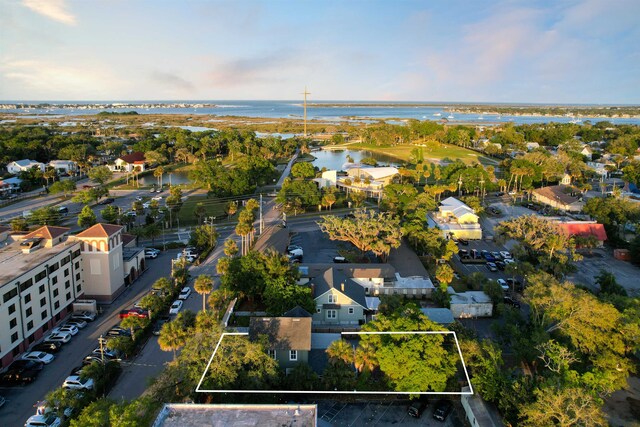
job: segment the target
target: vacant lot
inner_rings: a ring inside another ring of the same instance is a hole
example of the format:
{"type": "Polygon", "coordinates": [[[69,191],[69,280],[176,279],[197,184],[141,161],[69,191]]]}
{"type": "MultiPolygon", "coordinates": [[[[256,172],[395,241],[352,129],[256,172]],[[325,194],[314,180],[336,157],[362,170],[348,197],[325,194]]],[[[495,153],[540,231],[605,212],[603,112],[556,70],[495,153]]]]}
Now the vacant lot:
{"type": "Polygon", "coordinates": [[[408,161],[412,150],[417,147],[422,148],[425,159],[437,163],[448,160],[453,161],[460,160],[467,164],[480,163],[484,165],[497,165],[499,162],[495,159],[490,158],[477,152],[453,145],[444,144],[433,150],[429,150],[425,147],[421,147],[411,144],[404,144],[393,146],[379,146],[371,144],[350,144],[344,148],[353,149],[363,149],[380,153],[397,158],[403,161],[408,161]]]}

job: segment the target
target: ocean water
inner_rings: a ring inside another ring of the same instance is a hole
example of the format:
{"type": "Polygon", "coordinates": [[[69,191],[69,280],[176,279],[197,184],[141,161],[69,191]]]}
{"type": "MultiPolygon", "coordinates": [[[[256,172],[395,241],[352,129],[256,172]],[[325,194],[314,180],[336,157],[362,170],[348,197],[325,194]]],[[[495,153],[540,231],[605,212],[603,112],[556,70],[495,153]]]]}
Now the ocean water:
{"type": "MultiPolygon", "coordinates": [[[[303,107],[301,101],[189,101],[105,101],[27,102],[31,104],[50,103],[46,108],[29,108],[1,109],[0,113],[19,113],[28,117],[51,116],[67,116],[96,114],[103,111],[123,112],[135,111],[141,114],[199,114],[223,117],[230,116],[257,118],[303,118],[303,107]],[[132,104],[136,107],[117,105],[107,108],[92,108],[97,104],[132,104]],[[78,104],[77,108],[60,108],[65,104],[78,104]],[[193,106],[193,104],[212,104],[216,106],[193,106]]],[[[307,110],[308,119],[332,122],[353,120],[371,122],[381,119],[391,118],[400,119],[393,123],[402,123],[402,120],[412,119],[423,120],[439,120],[452,116],[448,119],[449,123],[497,124],[511,122],[518,124],[527,123],[545,123],[549,122],[568,123],[575,119],[570,117],[560,116],[553,117],[500,115],[490,114],[474,114],[451,113],[441,106],[416,106],[411,103],[398,102],[388,105],[380,106],[334,105],[323,107],[308,105],[307,110]]],[[[640,118],[613,118],[581,117],[582,122],[589,120],[594,122],[606,120],[616,124],[640,124],[640,118]]],[[[17,101],[0,101],[3,104],[22,104],[17,101]]],[[[329,101],[320,102],[313,101],[317,104],[335,104],[329,101]]]]}

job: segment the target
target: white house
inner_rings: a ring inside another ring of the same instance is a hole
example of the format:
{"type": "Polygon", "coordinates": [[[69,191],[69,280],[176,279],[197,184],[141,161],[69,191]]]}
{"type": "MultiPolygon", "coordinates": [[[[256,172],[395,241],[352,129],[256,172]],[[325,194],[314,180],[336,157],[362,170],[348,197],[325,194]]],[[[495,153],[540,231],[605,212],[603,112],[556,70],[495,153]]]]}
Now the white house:
{"type": "Polygon", "coordinates": [[[592,160],[593,151],[589,146],[585,145],[580,152],[580,153],[586,157],[589,161],[592,160]]]}
{"type": "Polygon", "coordinates": [[[53,160],[48,163],[48,166],[54,168],[58,173],[62,173],[73,174],[78,171],[78,166],[76,162],[69,160],[53,160]]]}
{"type": "Polygon", "coordinates": [[[8,172],[12,174],[18,174],[18,173],[32,169],[34,167],[38,167],[43,173],[45,170],[45,164],[32,160],[28,159],[24,159],[20,160],[9,162],[6,167],[8,172]]]}
{"type": "Polygon", "coordinates": [[[461,238],[477,240],[482,239],[482,230],[479,221],[479,216],[475,214],[474,210],[464,203],[454,197],[449,197],[442,201],[438,211],[427,215],[427,221],[429,226],[439,228],[443,233],[443,237],[447,238],[453,236],[457,238],[461,238]]]}
{"type": "Polygon", "coordinates": [[[536,149],[540,148],[540,147],[539,143],[535,142],[527,142],[526,145],[528,151],[532,151],[536,149]]]}
{"type": "Polygon", "coordinates": [[[133,152],[133,153],[122,156],[116,159],[114,165],[107,165],[111,170],[117,172],[132,172],[137,166],[140,172],[146,171],[146,159],[144,153],[140,152],[133,152]]]}
{"type": "Polygon", "coordinates": [[[450,308],[451,312],[455,318],[492,317],[493,305],[489,296],[482,291],[471,291],[456,293],[452,287],[448,287],[448,292],[450,295],[450,308]]]}

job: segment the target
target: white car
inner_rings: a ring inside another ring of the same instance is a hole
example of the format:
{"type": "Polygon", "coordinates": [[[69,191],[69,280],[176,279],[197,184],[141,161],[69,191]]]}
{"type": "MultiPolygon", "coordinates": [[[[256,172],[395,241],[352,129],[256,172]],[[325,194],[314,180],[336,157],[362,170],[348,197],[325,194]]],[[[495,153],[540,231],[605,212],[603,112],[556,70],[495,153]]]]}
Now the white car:
{"type": "Polygon", "coordinates": [[[29,418],[25,424],[25,427],[59,427],[61,424],[61,419],[54,414],[49,414],[47,415],[34,415],[29,418]]]}
{"type": "Polygon", "coordinates": [[[45,363],[43,364],[48,364],[52,362],[54,360],[54,356],[48,353],[44,352],[30,352],[23,355],[22,359],[26,360],[30,360],[45,363]]]}
{"type": "Polygon", "coordinates": [[[142,204],[142,205],[144,209],[148,209],[150,206],[150,202],[146,202],[142,204]]]}
{"type": "Polygon", "coordinates": [[[161,196],[156,196],[151,199],[152,200],[156,201],[160,201],[164,198],[161,196]]]}
{"type": "Polygon", "coordinates": [[[507,283],[504,279],[497,279],[497,282],[501,287],[504,291],[508,291],[509,289],[509,287],[507,283]]]}
{"type": "Polygon", "coordinates": [[[96,318],[96,313],[88,311],[83,311],[79,312],[75,312],[71,315],[72,319],[79,319],[87,321],[94,321],[96,318]]]}
{"type": "Polygon", "coordinates": [[[44,339],[45,342],[53,342],[68,343],[71,339],[72,335],[69,333],[64,332],[61,332],[57,333],[53,333],[44,339]]]}
{"type": "MultiPolygon", "coordinates": [[[[185,258],[187,262],[192,263],[196,260],[196,257],[192,255],[188,254],[184,255],[184,259],[185,258]]],[[[177,257],[176,258],[177,260],[181,260],[183,257],[183,253],[178,253],[177,257]]]]}
{"type": "Polygon", "coordinates": [[[84,378],[84,379],[77,375],[73,375],[66,378],[62,386],[62,387],[67,389],[86,390],[90,390],[94,388],[94,383],[92,379],[88,378],[84,378]]]}
{"type": "Polygon", "coordinates": [[[155,259],[159,255],[160,251],[156,249],[152,248],[148,248],[146,249],[145,250],[145,258],[150,258],[155,259]]]}
{"type": "Polygon", "coordinates": [[[502,261],[506,264],[512,264],[516,262],[511,258],[506,258],[502,261]]]}
{"type": "Polygon", "coordinates": [[[73,325],[67,324],[57,327],[52,330],[53,333],[61,333],[59,332],[69,333],[74,336],[79,332],[79,328],[73,325]]]}
{"type": "Polygon", "coordinates": [[[136,196],[135,199],[137,201],[141,201],[143,200],[142,196],[136,196]]]}
{"type": "Polygon", "coordinates": [[[177,300],[171,305],[170,309],[169,314],[178,314],[183,305],[183,301],[181,300],[177,300]]]}
{"type": "Polygon", "coordinates": [[[190,287],[183,287],[179,295],[179,299],[181,300],[185,300],[190,296],[192,291],[190,287]]]}
{"type": "Polygon", "coordinates": [[[501,251],[499,252],[501,256],[504,260],[512,258],[510,253],[507,251],[501,251]]]}
{"type": "Polygon", "coordinates": [[[87,321],[77,318],[71,318],[65,322],[65,325],[71,325],[81,329],[85,328],[87,325],[87,321]]]}

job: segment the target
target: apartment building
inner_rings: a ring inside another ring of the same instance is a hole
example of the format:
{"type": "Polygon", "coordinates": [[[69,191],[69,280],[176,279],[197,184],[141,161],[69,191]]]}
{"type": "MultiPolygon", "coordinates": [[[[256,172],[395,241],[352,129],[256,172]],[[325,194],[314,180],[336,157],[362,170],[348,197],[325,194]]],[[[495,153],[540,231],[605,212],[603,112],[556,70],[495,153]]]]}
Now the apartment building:
{"type": "Polygon", "coordinates": [[[82,267],[80,242],[68,237],[69,229],[64,227],[45,226],[25,235],[11,237],[7,239],[8,244],[0,249],[0,324],[2,328],[0,335],[0,368],[6,366],[19,354],[24,351],[34,342],[38,340],[72,309],[73,301],[84,294],[84,280],[82,267]]]}

